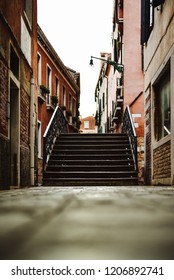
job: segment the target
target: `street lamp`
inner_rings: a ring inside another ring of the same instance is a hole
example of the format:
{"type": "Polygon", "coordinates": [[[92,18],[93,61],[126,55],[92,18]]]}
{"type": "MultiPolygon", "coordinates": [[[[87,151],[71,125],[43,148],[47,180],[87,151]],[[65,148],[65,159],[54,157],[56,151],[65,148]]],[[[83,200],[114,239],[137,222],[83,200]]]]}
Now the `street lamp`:
{"type": "Polygon", "coordinates": [[[91,55],[90,64],[88,65],[93,66],[94,64],[93,63],[93,59],[97,59],[103,61],[108,64],[113,66],[115,70],[117,70],[119,72],[123,72],[124,68],[125,67],[121,64],[118,64],[118,63],[114,61],[108,60],[105,59],[92,56],[91,55]]]}

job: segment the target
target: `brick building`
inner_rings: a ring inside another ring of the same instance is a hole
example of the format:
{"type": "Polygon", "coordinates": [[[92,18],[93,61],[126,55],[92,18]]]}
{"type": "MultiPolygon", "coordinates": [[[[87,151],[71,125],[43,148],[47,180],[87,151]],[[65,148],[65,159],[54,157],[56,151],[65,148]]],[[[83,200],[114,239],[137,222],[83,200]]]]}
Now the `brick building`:
{"type": "Polygon", "coordinates": [[[59,105],[62,109],[67,120],[68,131],[73,133],[74,132],[78,132],[80,124],[79,119],[80,86],[80,74],[73,70],[65,66],[60,58],[56,52],[39,26],[38,27],[38,44],[37,61],[38,77],[37,81],[38,95],[38,158],[38,182],[41,183],[42,181],[42,170],[43,148],[43,137],[44,133],[54,111],[56,106],[59,105]]]}
{"type": "Polygon", "coordinates": [[[173,80],[174,74],[174,2],[171,0],[154,0],[152,4],[150,0],[142,1],[141,42],[144,52],[144,63],[145,85],[144,87],[145,95],[145,173],[146,183],[156,185],[166,184],[170,185],[174,185],[174,110],[173,106],[174,102],[174,84],[173,80]]]}
{"type": "Polygon", "coordinates": [[[1,0],[0,3],[0,189],[7,189],[11,186],[20,187],[18,186],[34,185],[34,141],[35,119],[35,85],[33,77],[36,77],[37,73],[37,1],[33,0],[19,0],[11,1],[1,0]]]}

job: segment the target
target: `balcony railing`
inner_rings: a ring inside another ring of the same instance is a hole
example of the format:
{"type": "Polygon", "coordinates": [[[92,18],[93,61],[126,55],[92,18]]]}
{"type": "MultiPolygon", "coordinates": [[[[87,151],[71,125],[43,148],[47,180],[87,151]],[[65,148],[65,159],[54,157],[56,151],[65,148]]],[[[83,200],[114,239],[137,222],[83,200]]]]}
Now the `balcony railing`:
{"type": "Polygon", "coordinates": [[[128,134],[130,141],[132,149],[134,160],[135,165],[135,169],[138,170],[137,152],[137,138],[135,129],[132,117],[129,106],[127,106],[124,113],[123,120],[122,133],[124,133],[128,134]]]}
{"type": "Polygon", "coordinates": [[[43,172],[45,169],[46,165],[48,161],[53,148],[55,142],[58,135],[62,133],[68,133],[67,125],[67,121],[63,113],[62,109],[58,106],[57,106],[48,125],[43,137],[43,172]]]}

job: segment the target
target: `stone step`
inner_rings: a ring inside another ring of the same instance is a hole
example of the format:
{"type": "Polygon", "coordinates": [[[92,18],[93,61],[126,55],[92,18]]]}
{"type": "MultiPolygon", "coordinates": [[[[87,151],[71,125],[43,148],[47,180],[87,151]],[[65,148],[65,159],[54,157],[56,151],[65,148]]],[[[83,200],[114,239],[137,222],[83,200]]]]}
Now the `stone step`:
{"type": "Polygon", "coordinates": [[[56,172],[65,171],[77,171],[75,170],[86,172],[87,169],[89,172],[94,171],[114,171],[134,171],[134,165],[100,165],[102,166],[98,165],[68,165],[64,163],[57,165],[50,165],[50,163],[47,167],[47,171],[52,171],[56,172]]]}
{"type": "Polygon", "coordinates": [[[99,137],[108,138],[106,137],[115,138],[124,138],[122,137],[128,138],[128,135],[124,133],[65,133],[67,134],[61,133],[63,134],[59,134],[58,138],[71,138],[71,137],[75,138],[79,137],[80,138],[86,137],[90,138],[94,137],[97,138],[95,137],[101,138],[99,137]]]}
{"type": "Polygon", "coordinates": [[[71,160],[66,159],[60,160],[62,159],[55,160],[57,159],[50,159],[48,163],[48,167],[50,165],[56,166],[54,165],[59,165],[57,166],[64,164],[65,166],[68,165],[72,166],[75,165],[79,165],[83,166],[90,165],[96,166],[97,165],[102,167],[102,165],[106,165],[106,164],[110,166],[115,165],[123,165],[125,166],[130,165],[134,165],[134,163],[133,159],[114,159],[115,160],[109,159],[104,161],[101,159],[88,159],[81,161],[83,160],[73,159],[69,159],[71,160]]]}
{"type": "Polygon", "coordinates": [[[86,160],[101,160],[99,159],[108,160],[119,160],[125,159],[129,160],[132,159],[132,154],[124,154],[120,153],[110,154],[106,153],[96,154],[88,154],[90,153],[82,154],[55,154],[53,153],[50,157],[51,160],[70,160],[86,160]]]}
{"type": "Polygon", "coordinates": [[[85,142],[71,142],[70,144],[68,140],[68,143],[59,143],[54,145],[54,150],[67,149],[77,149],[75,148],[82,149],[91,149],[91,146],[94,149],[124,149],[122,148],[127,149],[125,148],[129,149],[130,147],[129,141],[123,144],[124,143],[114,143],[116,142],[110,143],[98,143],[94,142],[92,143],[90,142],[89,144],[89,141],[84,143],[85,142]]]}
{"type": "Polygon", "coordinates": [[[130,155],[131,153],[131,149],[126,148],[118,149],[111,148],[109,149],[103,149],[105,148],[100,149],[92,148],[84,149],[80,148],[82,149],[54,149],[53,151],[53,155],[63,155],[65,154],[72,155],[76,154],[75,155],[79,154],[79,155],[83,154],[82,155],[90,154],[88,155],[97,155],[101,153],[104,154],[108,154],[125,155],[130,155]]]}
{"type": "Polygon", "coordinates": [[[85,179],[92,178],[105,178],[103,179],[110,178],[131,178],[136,176],[138,174],[134,171],[109,171],[111,170],[107,171],[89,171],[91,170],[81,171],[77,170],[75,171],[58,171],[60,172],[54,171],[46,171],[44,175],[44,178],[87,178],[85,179]]]}
{"type": "Polygon", "coordinates": [[[88,141],[90,138],[90,141],[103,141],[101,140],[107,141],[111,140],[120,141],[124,140],[124,141],[128,140],[128,136],[124,134],[62,134],[57,138],[56,142],[63,141],[88,141]]]}
{"type": "Polygon", "coordinates": [[[122,177],[124,178],[109,178],[105,179],[101,178],[62,178],[55,178],[49,179],[51,178],[45,178],[44,181],[44,185],[47,186],[90,186],[94,187],[99,186],[123,186],[131,186],[135,185],[135,187],[138,183],[137,177],[128,178],[122,177]]]}
{"type": "Polygon", "coordinates": [[[61,134],[57,139],[55,144],[44,174],[44,185],[50,185],[57,186],[63,185],[67,186],[70,185],[74,186],[83,185],[91,186],[108,185],[137,185],[137,173],[135,169],[132,152],[130,145],[128,136],[125,134],[61,134]]]}

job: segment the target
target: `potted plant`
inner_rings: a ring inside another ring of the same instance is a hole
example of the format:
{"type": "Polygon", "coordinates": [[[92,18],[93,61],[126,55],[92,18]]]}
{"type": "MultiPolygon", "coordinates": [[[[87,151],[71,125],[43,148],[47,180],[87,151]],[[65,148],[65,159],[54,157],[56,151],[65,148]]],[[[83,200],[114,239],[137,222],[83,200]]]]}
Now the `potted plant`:
{"type": "Polygon", "coordinates": [[[66,106],[65,105],[61,105],[60,108],[63,110],[61,111],[66,111],[66,106]]]}
{"type": "Polygon", "coordinates": [[[70,110],[66,112],[67,117],[68,117],[72,116],[72,112],[70,110]]]}
{"type": "Polygon", "coordinates": [[[43,93],[49,94],[50,92],[50,90],[44,85],[40,85],[40,88],[43,93]]]}
{"type": "Polygon", "coordinates": [[[51,101],[54,106],[57,106],[58,102],[58,98],[57,95],[52,95],[51,97],[51,101]]]}

